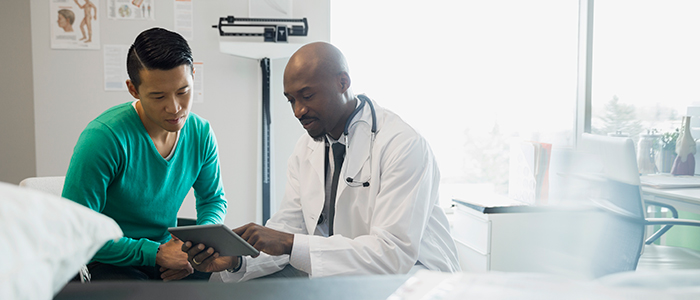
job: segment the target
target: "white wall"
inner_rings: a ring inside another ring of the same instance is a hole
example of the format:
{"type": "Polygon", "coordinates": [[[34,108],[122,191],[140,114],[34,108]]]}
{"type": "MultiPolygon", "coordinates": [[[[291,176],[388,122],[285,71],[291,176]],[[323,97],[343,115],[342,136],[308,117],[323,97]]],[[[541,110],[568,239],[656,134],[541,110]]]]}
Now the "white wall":
{"type": "Polygon", "coordinates": [[[35,176],[36,172],[34,130],[34,112],[32,74],[30,7],[28,2],[23,0],[3,1],[3,8],[0,12],[0,39],[0,52],[1,56],[0,62],[0,181],[17,184],[24,178],[35,176]]]}
{"type": "Polygon", "coordinates": [[[302,135],[307,134],[299,122],[294,116],[291,106],[283,93],[282,75],[289,58],[285,59],[280,59],[272,60],[271,65],[271,72],[273,75],[273,79],[271,83],[274,87],[271,91],[272,98],[270,108],[272,117],[271,132],[272,139],[271,144],[272,151],[271,156],[271,180],[272,184],[271,199],[271,207],[273,215],[277,209],[284,194],[286,179],[287,181],[287,161],[298,139],[302,135]]]}
{"type": "MultiPolygon", "coordinates": [[[[219,17],[229,15],[246,16],[248,12],[248,0],[194,1],[194,39],[190,43],[196,61],[203,61],[205,65],[205,103],[194,103],[192,111],[209,120],[213,126],[218,139],[223,181],[229,206],[226,224],[232,227],[259,220],[259,152],[260,96],[259,61],[226,55],[219,51],[218,31],[210,26],[218,23],[219,17]]],[[[103,90],[103,50],[51,50],[49,38],[49,0],[31,0],[31,23],[36,141],[36,167],[38,176],[65,175],[75,142],[87,123],[109,107],[132,99],[127,92],[107,92],[103,90]]],[[[156,26],[173,30],[173,1],[157,1],[156,21],[119,21],[106,19],[106,0],[101,0],[98,17],[101,23],[101,44],[131,44],[138,33],[145,29],[156,26]]],[[[294,17],[308,17],[310,30],[308,37],[292,40],[301,43],[330,39],[329,0],[296,0],[293,9],[294,17]]],[[[294,141],[299,136],[300,124],[289,116],[279,119],[276,107],[273,118],[275,134],[286,138],[274,141],[276,162],[275,170],[283,174],[286,169],[286,159],[294,145],[285,137],[294,136],[294,141]]],[[[281,79],[284,59],[273,60],[272,101],[276,106],[287,101],[282,95],[281,79]]],[[[193,200],[188,198],[181,210],[181,216],[195,216],[193,200]]],[[[283,191],[283,183],[278,183],[274,189],[283,191]]],[[[285,177],[274,175],[275,180],[285,177]]]]}

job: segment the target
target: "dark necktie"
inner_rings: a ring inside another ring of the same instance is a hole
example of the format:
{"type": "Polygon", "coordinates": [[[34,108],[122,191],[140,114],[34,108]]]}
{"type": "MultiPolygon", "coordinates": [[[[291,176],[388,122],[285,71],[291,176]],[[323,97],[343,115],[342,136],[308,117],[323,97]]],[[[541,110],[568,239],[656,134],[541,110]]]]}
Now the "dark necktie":
{"type": "Polygon", "coordinates": [[[330,203],[329,212],[329,236],[333,235],[334,218],[335,210],[335,206],[336,196],[338,184],[340,173],[344,158],[345,150],[345,146],[339,142],[332,144],[334,160],[334,168],[332,181],[331,188],[330,203]]]}

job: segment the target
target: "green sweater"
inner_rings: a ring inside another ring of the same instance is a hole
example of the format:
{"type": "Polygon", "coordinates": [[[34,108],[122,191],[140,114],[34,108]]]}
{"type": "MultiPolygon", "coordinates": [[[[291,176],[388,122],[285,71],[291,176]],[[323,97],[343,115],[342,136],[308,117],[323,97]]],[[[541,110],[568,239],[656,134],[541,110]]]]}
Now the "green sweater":
{"type": "Polygon", "coordinates": [[[226,212],[227,205],[221,180],[216,138],[208,122],[190,111],[170,161],[166,161],[158,152],[133,106],[130,102],[112,107],[90,122],[78,139],[65,180],[62,196],[110,217],[118,223],[124,233],[121,239],[109,242],[102,247],[92,260],[120,266],[155,266],[157,247],[171,238],[166,228],[176,226],[178,211],[190,188],[194,188],[196,200],[197,224],[209,224],[222,223],[226,212]]]}

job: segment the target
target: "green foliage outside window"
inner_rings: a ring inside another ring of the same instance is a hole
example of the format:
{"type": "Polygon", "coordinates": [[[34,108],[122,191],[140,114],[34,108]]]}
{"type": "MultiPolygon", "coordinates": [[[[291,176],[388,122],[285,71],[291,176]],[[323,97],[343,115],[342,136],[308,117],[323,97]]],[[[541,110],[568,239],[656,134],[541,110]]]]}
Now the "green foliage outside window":
{"type": "Polygon", "coordinates": [[[674,130],[676,131],[664,133],[659,140],[659,142],[656,149],[659,150],[675,151],[676,143],[676,141],[679,135],[679,129],[677,128],[674,130]]]}

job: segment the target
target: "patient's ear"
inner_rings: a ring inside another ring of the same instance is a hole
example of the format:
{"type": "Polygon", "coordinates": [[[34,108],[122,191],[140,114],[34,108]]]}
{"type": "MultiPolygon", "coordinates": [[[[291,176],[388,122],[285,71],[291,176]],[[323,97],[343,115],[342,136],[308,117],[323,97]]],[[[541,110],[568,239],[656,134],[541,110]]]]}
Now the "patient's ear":
{"type": "Polygon", "coordinates": [[[136,99],[140,99],[138,92],[136,88],[133,84],[130,79],[127,79],[126,82],[127,87],[130,94],[136,99]]]}

